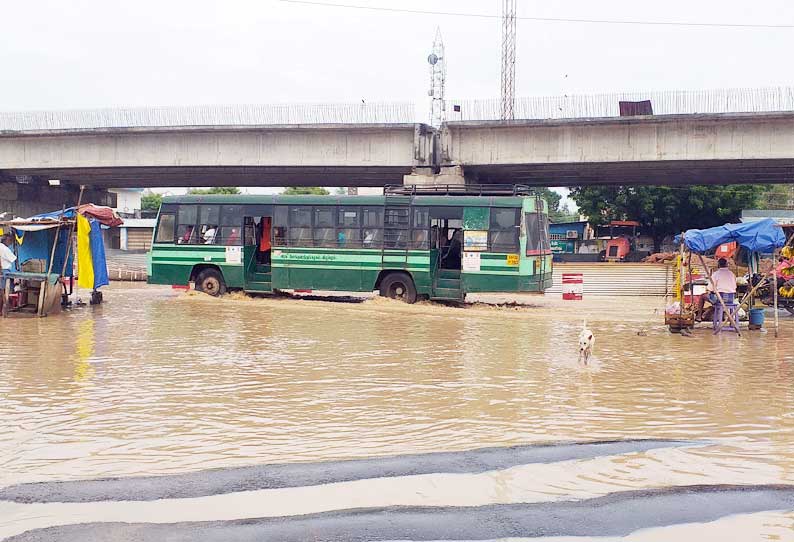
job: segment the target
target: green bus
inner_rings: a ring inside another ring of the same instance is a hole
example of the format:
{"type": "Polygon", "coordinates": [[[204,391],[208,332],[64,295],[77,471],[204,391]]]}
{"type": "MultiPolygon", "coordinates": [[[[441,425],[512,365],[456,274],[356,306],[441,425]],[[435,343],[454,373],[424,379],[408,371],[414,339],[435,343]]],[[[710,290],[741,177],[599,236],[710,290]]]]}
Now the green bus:
{"type": "Polygon", "coordinates": [[[373,196],[201,195],[165,197],[159,211],[149,262],[149,284],[186,285],[193,281],[197,290],[218,296],[231,289],[265,293],[277,290],[372,292],[413,303],[418,299],[463,300],[468,292],[542,292],[552,285],[552,258],[549,241],[547,203],[540,197],[513,189],[512,195],[489,195],[488,190],[451,195],[426,192],[410,187],[398,187],[373,196]]]}

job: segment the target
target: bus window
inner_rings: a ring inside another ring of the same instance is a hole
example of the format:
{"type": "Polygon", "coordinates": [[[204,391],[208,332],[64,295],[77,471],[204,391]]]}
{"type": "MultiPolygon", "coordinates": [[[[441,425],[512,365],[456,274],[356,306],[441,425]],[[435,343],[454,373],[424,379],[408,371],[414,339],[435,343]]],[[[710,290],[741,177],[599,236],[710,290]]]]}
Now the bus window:
{"type": "Polygon", "coordinates": [[[411,248],[425,250],[429,248],[429,209],[425,207],[414,207],[412,210],[413,214],[411,224],[412,229],[411,234],[411,248]]]}
{"type": "Polygon", "coordinates": [[[331,248],[336,246],[336,235],[334,219],[334,215],[335,207],[328,206],[314,207],[314,227],[313,232],[314,246],[331,248]]]}
{"type": "Polygon", "coordinates": [[[307,206],[291,206],[289,209],[289,225],[288,238],[289,246],[307,246],[309,247],[313,245],[312,232],[312,208],[307,206]]]}
{"type": "Polygon", "coordinates": [[[342,247],[353,248],[361,246],[360,223],[360,213],[358,207],[352,207],[346,206],[337,208],[337,225],[336,236],[337,246],[342,247]]]}
{"type": "Polygon", "coordinates": [[[384,247],[388,248],[403,249],[408,248],[408,242],[410,234],[410,209],[407,207],[399,207],[397,208],[386,208],[385,213],[384,247]]]}
{"type": "Polygon", "coordinates": [[[273,231],[273,240],[275,246],[285,246],[287,239],[288,211],[288,207],[284,206],[277,206],[274,208],[273,231]]]}
{"type": "Polygon", "coordinates": [[[198,214],[198,206],[194,205],[181,205],[178,207],[177,220],[177,243],[182,244],[198,243],[198,237],[196,229],[196,225],[198,214]]]}
{"type": "Polygon", "coordinates": [[[220,211],[220,206],[216,205],[201,205],[198,212],[199,220],[198,239],[205,244],[215,244],[219,236],[218,232],[220,211]]]}
{"type": "Polygon", "coordinates": [[[512,208],[497,208],[491,208],[490,216],[489,243],[491,252],[502,252],[513,253],[519,251],[519,210],[512,208]]]}
{"type": "Polygon", "coordinates": [[[244,224],[244,246],[251,246],[256,245],[256,230],[254,220],[252,217],[246,217],[244,224]]]}
{"type": "Polygon", "coordinates": [[[157,233],[154,243],[173,243],[175,235],[175,214],[161,214],[158,221],[157,233]]]}
{"type": "Polygon", "coordinates": [[[241,245],[241,237],[240,233],[243,222],[243,205],[222,205],[220,211],[220,226],[217,239],[216,244],[231,245],[241,245]]]}
{"type": "Polygon", "coordinates": [[[377,207],[364,207],[362,210],[362,244],[364,248],[381,248],[383,239],[383,208],[377,207]]]}
{"type": "Polygon", "coordinates": [[[526,251],[527,255],[536,255],[550,251],[548,228],[548,216],[540,213],[526,213],[525,218],[527,233],[527,246],[526,251]]]}

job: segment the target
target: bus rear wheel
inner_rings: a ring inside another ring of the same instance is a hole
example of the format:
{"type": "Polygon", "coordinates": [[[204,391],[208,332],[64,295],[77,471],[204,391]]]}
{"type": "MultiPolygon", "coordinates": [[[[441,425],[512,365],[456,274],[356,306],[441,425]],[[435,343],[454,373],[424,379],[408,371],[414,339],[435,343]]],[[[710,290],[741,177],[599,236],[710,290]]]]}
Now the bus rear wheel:
{"type": "Polygon", "coordinates": [[[216,297],[222,295],[226,292],[226,285],[220,272],[215,269],[205,269],[198,274],[195,284],[196,290],[216,297]]]}
{"type": "Polygon", "coordinates": [[[410,304],[415,303],[417,299],[417,290],[411,277],[404,273],[391,273],[382,280],[379,291],[381,296],[393,299],[398,299],[410,304]]]}

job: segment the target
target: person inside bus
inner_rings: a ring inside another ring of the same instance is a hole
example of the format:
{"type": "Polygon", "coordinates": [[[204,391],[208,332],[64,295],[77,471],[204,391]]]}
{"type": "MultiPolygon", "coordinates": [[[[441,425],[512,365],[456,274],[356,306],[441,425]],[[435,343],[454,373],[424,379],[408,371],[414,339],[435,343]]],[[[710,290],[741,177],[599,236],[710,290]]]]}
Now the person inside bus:
{"type": "Polygon", "coordinates": [[[259,231],[260,235],[257,253],[257,262],[263,264],[270,264],[271,258],[271,251],[272,247],[271,238],[271,217],[261,217],[259,225],[259,231]]]}
{"type": "Polygon", "coordinates": [[[363,244],[365,248],[369,248],[373,246],[376,240],[377,230],[372,229],[364,230],[364,235],[363,244]]]}
{"type": "Polygon", "coordinates": [[[194,230],[194,226],[190,225],[186,225],[183,233],[178,242],[178,244],[186,244],[190,242],[194,230]]]}
{"type": "Polygon", "coordinates": [[[451,269],[460,269],[462,261],[462,230],[457,229],[453,231],[452,237],[447,246],[444,250],[442,258],[444,268],[451,269]]]}
{"type": "Polygon", "coordinates": [[[448,236],[449,234],[447,227],[442,226],[437,229],[438,237],[438,248],[441,254],[443,255],[447,249],[450,240],[448,236]]]}
{"type": "Polygon", "coordinates": [[[718,259],[718,269],[713,272],[711,278],[707,286],[707,291],[698,297],[696,315],[699,320],[702,320],[705,302],[709,301],[713,306],[720,302],[714,292],[718,292],[723,299],[724,303],[729,304],[733,303],[737,287],[736,275],[728,268],[728,261],[724,258],[718,259]]]}
{"type": "Polygon", "coordinates": [[[209,226],[207,230],[204,232],[203,236],[204,244],[212,244],[215,242],[216,232],[217,231],[215,226],[209,226]]]}

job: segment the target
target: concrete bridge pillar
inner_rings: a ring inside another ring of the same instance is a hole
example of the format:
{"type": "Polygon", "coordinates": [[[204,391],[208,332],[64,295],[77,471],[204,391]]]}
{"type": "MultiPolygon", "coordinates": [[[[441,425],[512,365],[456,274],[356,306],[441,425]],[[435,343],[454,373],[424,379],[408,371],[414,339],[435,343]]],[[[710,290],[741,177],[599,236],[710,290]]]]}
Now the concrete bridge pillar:
{"type": "Polygon", "coordinates": [[[434,168],[415,168],[412,173],[403,177],[403,183],[406,185],[429,186],[448,185],[464,185],[467,183],[462,166],[444,166],[439,169],[437,173],[434,168]]]}
{"type": "MultiPolygon", "coordinates": [[[[45,212],[60,210],[63,206],[70,207],[76,205],[79,197],[79,187],[74,185],[50,186],[46,181],[38,180],[33,180],[23,183],[9,179],[0,179],[0,213],[8,213],[8,218],[15,217],[26,217],[45,212]]],[[[91,188],[84,191],[82,202],[115,207],[116,196],[104,189],[91,188]]]]}

